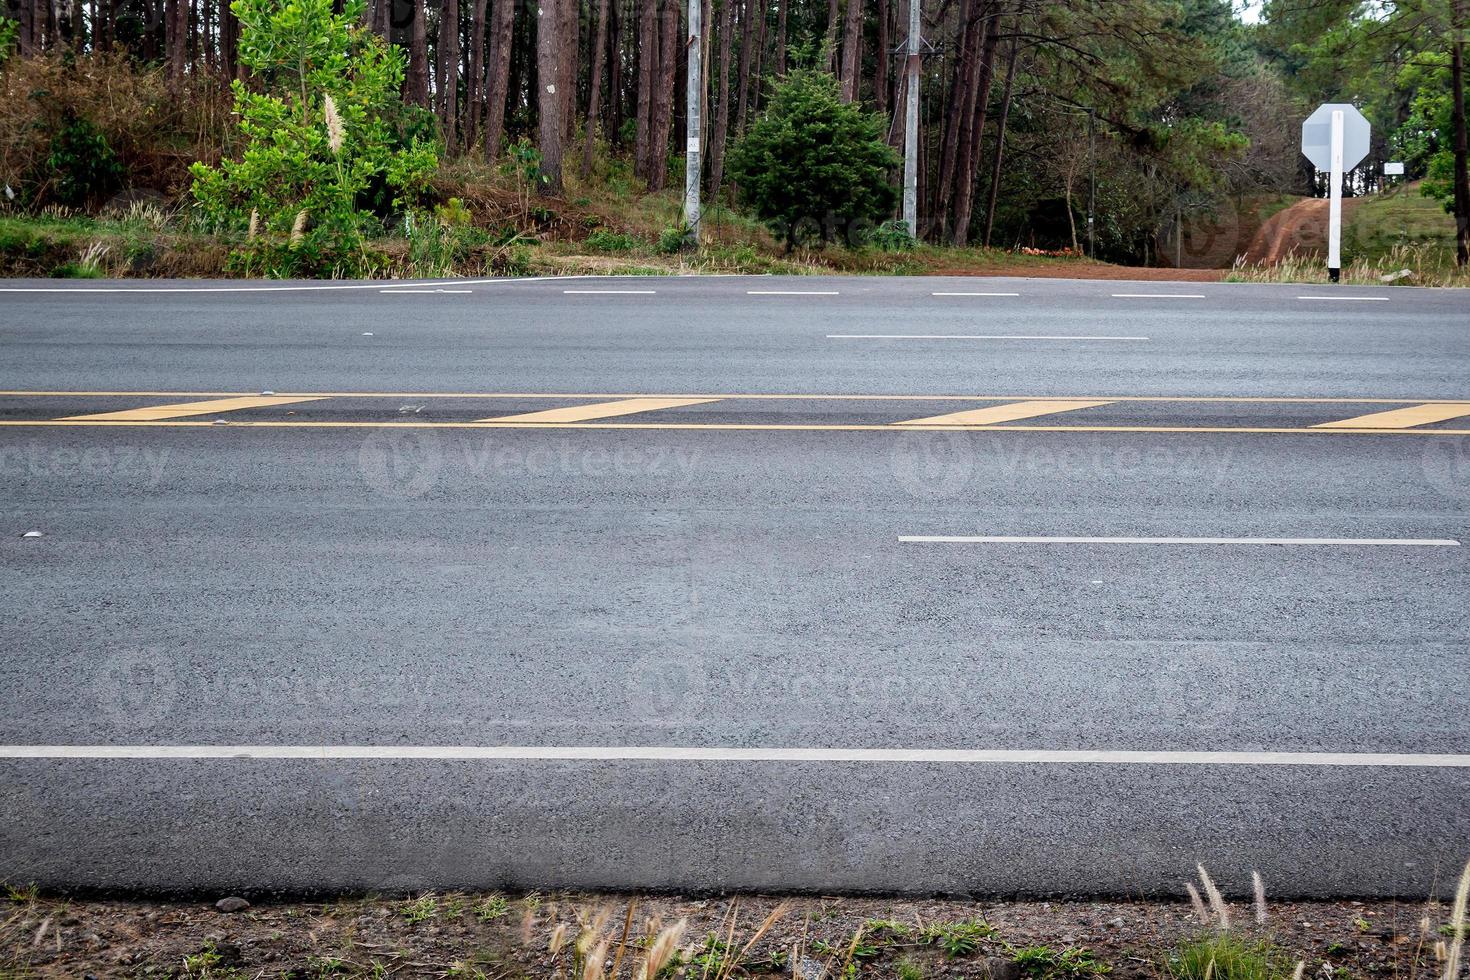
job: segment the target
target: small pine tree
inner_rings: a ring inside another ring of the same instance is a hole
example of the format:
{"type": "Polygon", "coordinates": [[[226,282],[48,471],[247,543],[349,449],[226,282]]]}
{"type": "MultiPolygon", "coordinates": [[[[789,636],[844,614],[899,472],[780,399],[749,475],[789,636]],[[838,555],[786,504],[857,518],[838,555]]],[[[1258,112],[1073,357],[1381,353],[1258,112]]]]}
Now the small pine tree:
{"type": "Polygon", "coordinates": [[[782,235],[788,251],[815,230],[825,244],[840,228],[852,232],[891,217],[898,195],[888,175],[902,161],[883,140],[883,117],[842,101],[837,79],[819,71],[795,72],[775,87],[767,112],[732,149],[728,166],[744,203],[782,235]]]}

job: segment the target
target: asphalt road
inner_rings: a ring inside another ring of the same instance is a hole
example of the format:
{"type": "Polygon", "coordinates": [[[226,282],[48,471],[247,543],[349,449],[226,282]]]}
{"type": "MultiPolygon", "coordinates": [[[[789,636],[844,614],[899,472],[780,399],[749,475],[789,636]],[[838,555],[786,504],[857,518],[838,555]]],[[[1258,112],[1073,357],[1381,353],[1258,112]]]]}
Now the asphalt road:
{"type": "Polygon", "coordinates": [[[1470,296],[1450,291],[1022,280],[711,278],[289,288],[212,284],[5,284],[0,315],[0,878],[62,888],[204,893],[485,887],[1177,893],[1198,860],[1238,892],[1258,868],[1274,895],[1425,895],[1452,880],[1470,853],[1470,719],[1466,710],[1470,520],[1470,296]]]}

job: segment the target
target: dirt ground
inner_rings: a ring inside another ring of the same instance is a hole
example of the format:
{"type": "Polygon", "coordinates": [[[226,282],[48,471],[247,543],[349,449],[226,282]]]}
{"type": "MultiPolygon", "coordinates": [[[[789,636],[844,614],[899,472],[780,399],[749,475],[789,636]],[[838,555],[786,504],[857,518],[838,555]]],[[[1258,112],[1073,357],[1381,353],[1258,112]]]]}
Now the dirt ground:
{"type": "MultiPolygon", "coordinates": [[[[1198,980],[1177,957],[1182,944],[1218,933],[1185,901],[972,901],[750,896],[700,898],[574,893],[511,895],[434,894],[393,900],[362,898],[310,903],[261,900],[239,911],[219,912],[213,903],[52,899],[13,889],[8,907],[0,910],[0,977],[135,978],[513,977],[638,978],[653,950],[665,947],[672,963],[658,977],[794,977],[989,978],[993,980],[1096,980],[1100,977],[1198,980]]],[[[1232,935],[1264,949],[1273,967],[1266,973],[1220,972],[1220,980],[1286,980],[1299,959],[1310,980],[1386,977],[1435,979],[1435,943],[1443,950],[1443,907],[1419,902],[1268,902],[1266,924],[1257,926],[1250,899],[1230,905],[1232,935]]]]}
{"type": "MultiPolygon", "coordinates": [[[[1252,265],[1275,264],[1292,255],[1304,258],[1326,254],[1329,201],[1325,199],[1304,199],[1272,216],[1258,232],[1245,254],[1244,262],[1252,265]]],[[[1343,202],[1343,219],[1345,224],[1353,210],[1362,202],[1362,198],[1346,198],[1343,202]]]]}

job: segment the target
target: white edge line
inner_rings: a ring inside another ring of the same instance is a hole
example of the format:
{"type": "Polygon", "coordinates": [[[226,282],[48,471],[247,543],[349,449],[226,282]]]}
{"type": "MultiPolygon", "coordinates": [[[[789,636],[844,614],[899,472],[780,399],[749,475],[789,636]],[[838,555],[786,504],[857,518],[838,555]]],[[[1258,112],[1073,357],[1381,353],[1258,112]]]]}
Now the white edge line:
{"type": "Polygon", "coordinates": [[[1016,292],[932,292],[930,296],[941,297],[1018,297],[1021,295],[1016,292]]]}
{"type": "Polygon", "coordinates": [[[1058,341],[1147,341],[1151,338],[1144,336],[1099,336],[1077,335],[891,335],[863,335],[829,334],[826,339],[905,339],[928,340],[953,339],[958,340],[1035,340],[1058,341]]]}
{"type": "Polygon", "coordinates": [[[380,291],[401,290],[439,286],[490,285],[517,285],[543,282],[594,279],[604,277],[584,275],[510,278],[462,279],[424,282],[418,281],[393,284],[386,281],[376,281],[356,283],[277,286],[186,287],[182,288],[156,287],[0,287],[0,293],[138,293],[142,294],[183,293],[277,292],[375,289],[380,291]]]}
{"type": "Polygon", "coordinates": [[[1043,536],[959,536],[913,535],[899,537],[899,542],[916,543],[992,543],[1007,544],[1026,543],[1049,544],[1206,545],[1333,546],[1403,546],[1426,547],[1460,547],[1462,542],[1452,539],[1251,538],[1169,537],[1095,537],[1043,536]]]}
{"type": "Polygon", "coordinates": [[[1208,298],[1203,294],[1180,294],[1128,293],[1126,294],[1111,294],[1112,298],[1160,298],[1183,299],[1203,299],[1208,298]]]}
{"type": "Polygon", "coordinates": [[[471,294],[474,290],[464,289],[385,289],[379,289],[380,293],[392,295],[418,295],[427,294],[431,295],[448,294],[471,294]]]}
{"type": "Polygon", "coordinates": [[[1326,296],[1304,295],[1296,298],[1300,300],[1346,301],[1388,301],[1390,297],[1372,296],[1326,296]]]}
{"type": "Polygon", "coordinates": [[[279,760],[305,759],[312,760],[570,761],[894,763],[987,764],[1160,765],[1470,768],[1470,754],[1366,753],[1266,751],[1005,750],[666,747],[658,746],[448,746],[256,745],[0,745],[0,759],[279,760]]]}
{"type": "Polygon", "coordinates": [[[656,290],[607,290],[591,289],[581,290],[570,289],[562,290],[563,294],[574,295],[652,295],[656,294],[656,290]]]}
{"type": "Polygon", "coordinates": [[[833,296],[840,295],[840,291],[805,291],[783,290],[747,290],[747,295],[793,296],[833,296]]]}

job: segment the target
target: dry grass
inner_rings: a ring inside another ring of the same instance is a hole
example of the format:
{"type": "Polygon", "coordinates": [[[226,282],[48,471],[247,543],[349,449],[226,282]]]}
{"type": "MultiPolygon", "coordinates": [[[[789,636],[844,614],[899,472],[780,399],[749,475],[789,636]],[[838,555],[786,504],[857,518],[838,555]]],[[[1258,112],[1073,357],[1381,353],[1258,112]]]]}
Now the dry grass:
{"type": "MultiPolygon", "coordinates": [[[[1341,270],[1341,281],[1346,284],[1379,286],[1397,285],[1470,287],[1470,268],[1456,268],[1452,254],[1437,246],[1423,245],[1396,245],[1377,258],[1353,260],[1341,270]]],[[[1321,258],[1303,258],[1293,255],[1274,265],[1246,265],[1238,262],[1225,279],[1234,282],[1277,283],[1328,283],[1329,274],[1321,258]]]]}

